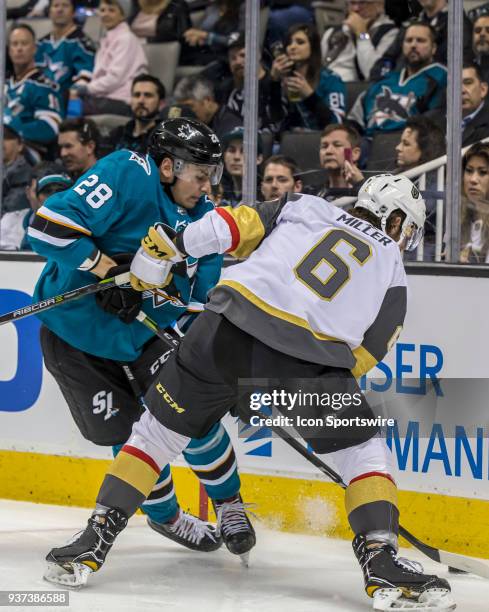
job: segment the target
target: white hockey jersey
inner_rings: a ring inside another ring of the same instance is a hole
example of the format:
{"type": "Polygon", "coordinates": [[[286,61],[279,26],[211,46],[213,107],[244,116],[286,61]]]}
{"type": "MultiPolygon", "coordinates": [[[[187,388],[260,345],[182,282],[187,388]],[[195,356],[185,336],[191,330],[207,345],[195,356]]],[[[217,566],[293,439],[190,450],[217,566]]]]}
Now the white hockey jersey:
{"type": "Polygon", "coordinates": [[[307,361],[352,369],[357,376],[368,370],[383,357],[400,332],[406,312],[406,277],[399,248],[387,235],[367,222],[351,215],[321,198],[307,195],[291,194],[280,201],[262,203],[254,207],[218,208],[187,228],[183,235],[183,245],[187,253],[196,257],[212,252],[230,252],[239,257],[250,255],[247,260],[224,270],[220,282],[212,293],[207,308],[223,315],[240,328],[275,349],[307,361]]]}

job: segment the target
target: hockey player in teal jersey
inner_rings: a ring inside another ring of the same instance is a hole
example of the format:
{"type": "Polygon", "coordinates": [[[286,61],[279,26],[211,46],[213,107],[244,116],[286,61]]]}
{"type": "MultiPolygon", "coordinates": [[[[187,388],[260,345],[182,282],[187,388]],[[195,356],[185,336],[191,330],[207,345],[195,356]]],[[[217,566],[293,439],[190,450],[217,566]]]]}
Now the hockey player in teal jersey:
{"type": "Polygon", "coordinates": [[[53,142],[56,138],[61,120],[61,100],[58,86],[47,78],[42,71],[35,66],[34,58],[36,51],[36,43],[34,31],[27,24],[18,24],[10,31],[8,42],[9,54],[12,61],[14,73],[6,82],[6,100],[4,112],[4,122],[11,127],[27,141],[44,145],[53,142]]]}
{"type": "MultiPolygon", "coordinates": [[[[35,289],[35,301],[94,282],[94,275],[104,279],[129,268],[128,262],[136,251],[148,225],[159,220],[178,230],[201,217],[214,206],[204,193],[211,183],[219,181],[222,172],[220,144],[215,134],[201,122],[184,119],[169,119],[156,128],[146,157],[127,150],[118,151],[102,159],[83,175],[71,189],[53,196],[39,209],[28,233],[33,248],[48,260],[35,289]]],[[[141,407],[134,395],[142,396],[168,356],[168,347],[134,319],[141,308],[163,328],[187,313],[193,302],[206,302],[208,290],[217,283],[223,259],[218,254],[189,261],[182,276],[175,274],[172,288],[140,294],[129,287],[106,290],[97,301],[92,295],[40,315],[42,321],[41,340],[46,366],[58,383],[82,434],[96,444],[113,446],[115,454],[129,437],[133,422],[139,418],[141,407]],[[126,373],[128,366],[135,380],[131,386],[126,373]]],[[[223,539],[231,550],[236,540],[250,548],[254,545],[254,535],[239,495],[240,484],[234,452],[229,438],[222,425],[217,424],[202,438],[192,441],[185,453],[219,512],[223,539]]],[[[153,529],[191,548],[214,551],[222,542],[214,527],[178,509],[169,467],[165,465],[155,486],[143,508],[153,529]]]]}
{"type": "Polygon", "coordinates": [[[409,117],[442,108],[445,99],[447,82],[447,69],[440,64],[433,63],[433,57],[437,47],[434,41],[435,34],[427,23],[412,24],[406,29],[403,42],[403,56],[405,67],[399,72],[391,72],[382,80],[372,84],[367,91],[359,96],[348,116],[349,120],[355,122],[367,136],[371,136],[377,131],[387,131],[402,130],[409,117]]]}
{"type": "Polygon", "coordinates": [[[36,62],[48,77],[59,86],[61,94],[64,98],[72,84],[81,79],[90,80],[93,68],[95,51],[94,43],[88,38],[80,27],[74,22],[75,6],[74,0],[50,0],[49,9],[49,16],[53,24],[53,30],[38,41],[36,57],[36,62]]]}

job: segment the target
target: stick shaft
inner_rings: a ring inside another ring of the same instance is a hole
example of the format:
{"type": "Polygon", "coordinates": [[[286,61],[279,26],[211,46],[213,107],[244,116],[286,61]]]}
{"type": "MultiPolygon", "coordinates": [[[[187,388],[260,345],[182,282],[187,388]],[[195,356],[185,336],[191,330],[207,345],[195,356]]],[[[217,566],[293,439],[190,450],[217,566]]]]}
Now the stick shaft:
{"type": "Polygon", "coordinates": [[[7,323],[16,321],[29,316],[38,314],[65,303],[69,301],[101,291],[129,282],[129,273],[124,273],[115,277],[103,280],[93,284],[74,289],[59,295],[51,297],[4,314],[0,316],[0,325],[7,323]]]}

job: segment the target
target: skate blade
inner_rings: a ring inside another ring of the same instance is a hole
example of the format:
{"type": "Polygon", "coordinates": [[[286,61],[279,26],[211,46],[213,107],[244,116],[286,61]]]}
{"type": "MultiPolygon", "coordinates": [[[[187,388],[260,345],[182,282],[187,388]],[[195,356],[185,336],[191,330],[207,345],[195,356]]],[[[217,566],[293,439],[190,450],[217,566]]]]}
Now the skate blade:
{"type": "Polygon", "coordinates": [[[247,552],[240,555],[240,561],[242,566],[246,568],[249,568],[249,566],[250,552],[247,552]]]}
{"type": "Polygon", "coordinates": [[[380,611],[395,610],[414,610],[430,612],[443,612],[456,609],[456,605],[449,591],[445,589],[429,589],[422,593],[418,599],[409,599],[404,596],[401,589],[378,589],[374,594],[374,610],[380,611]]]}
{"type": "Polygon", "coordinates": [[[86,565],[79,563],[69,563],[70,571],[57,564],[52,562],[48,562],[48,566],[43,578],[47,581],[62,586],[75,589],[81,588],[86,585],[89,575],[94,571],[86,565]]]}

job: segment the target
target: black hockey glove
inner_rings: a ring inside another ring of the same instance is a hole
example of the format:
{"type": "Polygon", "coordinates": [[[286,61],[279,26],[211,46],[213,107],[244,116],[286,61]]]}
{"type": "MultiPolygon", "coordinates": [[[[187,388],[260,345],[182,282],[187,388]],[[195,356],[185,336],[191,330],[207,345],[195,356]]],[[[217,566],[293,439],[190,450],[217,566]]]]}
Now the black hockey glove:
{"type": "MultiPolygon", "coordinates": [[[[120,320],[127,324],[132,323],[135,319],[142,307],[142,293],[138,291],[133,290],[130,286],[124,287],[115,286],[115,287],[96,293],[95,298],[96,302],[102,309],[111,314],[118,316],[120,320]]],[[[111,255],[111,258],[119,265],[111,267],[107,272],[105,278],[109,278],[129,271],[131,262],[133,258],[132,254],[122,253],[124,254],[111,255]]]]}

